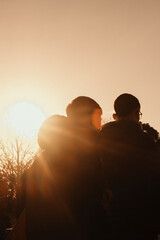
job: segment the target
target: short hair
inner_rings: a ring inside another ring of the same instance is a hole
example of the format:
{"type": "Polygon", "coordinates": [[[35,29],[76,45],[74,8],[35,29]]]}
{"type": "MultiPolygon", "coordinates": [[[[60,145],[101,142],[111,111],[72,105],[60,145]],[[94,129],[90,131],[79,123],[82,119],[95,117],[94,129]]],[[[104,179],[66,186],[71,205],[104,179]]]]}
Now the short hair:
{"type": "Polygon", "coordinates": [[[136,108],[140,108],[140,103],[138,99],[134,96],[130,94],[126,93],[124,93],[117,97],[117,98],[114,103],[114,109],[116,113],[119,117],[126,117],[130,115],[136,108]]]}
{"type": "Polygon", "coordinates": [[[45,120],[42,124],[39,130],[38,135],[38,143],[40,148],[46,150],[50,150],[56,146],[60,146],[62,145],[65,138],[65,131],[67,127],[67,122],[66,124],[67,119],[66,117],[59,115],[53,115],[45,120]]]}
{"type": "Polygon", "coordinates": [[[84,96],[80,96],[76,98],[67,106],[66,111],[67,116],[73,118],[78,118],[85,115],[91,115],[95,109],[101,109],[100,105],[94,100],[92,98],[84,96]]]}

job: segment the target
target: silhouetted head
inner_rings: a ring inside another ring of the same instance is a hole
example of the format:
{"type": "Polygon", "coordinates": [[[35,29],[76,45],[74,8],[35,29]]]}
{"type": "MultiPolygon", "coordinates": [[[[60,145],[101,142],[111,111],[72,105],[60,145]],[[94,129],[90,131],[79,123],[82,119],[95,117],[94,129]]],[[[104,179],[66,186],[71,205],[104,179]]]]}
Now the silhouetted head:
{"type": "Polygon", "coordinates": [[[117,97],[117,98],[114,103],[114,106],[115,114],[113,114],[113,116],[115,120],[127,119],[132,121],[139,122],[141,113],[140,110],[140,104],[138,99],[134,96],[130,94],[124,93],[117,97]]]}
{"type": "Polygon", "coordinates": [[[54,151],[59,151],[59,150],[63,151],[62,147],[63,148],[65,146],[66,142],[66,138],[67,122],[67,118],[63,116],[57,115],[53,115],[45,120],[39,130],[38,135],[38,143],[41,149],[46,150],[51,152],[54,151]]]}
{"type": "Polygon", "coordinates": [[[92,126],[96,129],[100,130],[101,128],[101,120],[102,110],[100,106],[96,101],[91,98],[84,96],[80,96],[76,98],[67,106],[66,111],[68,117],[75,121],[79,122],[83,124],[92,126]]]}

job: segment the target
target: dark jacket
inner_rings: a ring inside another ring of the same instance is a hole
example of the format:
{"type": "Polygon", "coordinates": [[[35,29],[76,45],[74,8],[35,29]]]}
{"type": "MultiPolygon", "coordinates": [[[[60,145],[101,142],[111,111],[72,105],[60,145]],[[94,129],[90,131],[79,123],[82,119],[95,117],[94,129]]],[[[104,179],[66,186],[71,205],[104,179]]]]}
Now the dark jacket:
{"type": "Polygon", "coordinates": [[[28,240],[37,239],[48,239],[46,240],[54,239],[61,240],[66,238],[73,239],[76,237],[78,239],[75,232],[76,232],[72,215],[68,207],[66,194],[68,185],[67,187],[68,182],[65,181],[67,178],[68,173],[64,163],[60,162],[62,161],[61,157],[51,155],[45,152],[37,159],[29,170],[27,174],[25,183],[26,187],[25,196],[26,222],[26,231],[28,240]]]}
{"type": "Polygon", "coordinates": [[[123,239],[141,239],[143,234],[149,235],[153,233],[147,232],[147,230],[151,230],[153,215],[151,200],[152,202],[152,190],[151,192],[152,174],[151,168],[154,152],[157,150],[154,142],[147,133],[143,132],[139,124],[131,121],[122,120],[117,122],[111,122],[105,125],[101,131],[102,141],[102,155],[104,172],[107,186],[112,191],[112,197],[109,210],[113,220],[113,225],[117,233],[117,238],[119,238],[118,234],[122,234],[123,239]]]}
{"type": "Polygon", "coordinates": [[[74,178],[72,186],[73,190],[71,196],[71,207],[76,220],[84,239],[104,239],[105,235],[105,217],[106,217],[102,203],[102,196],[104,188],[102,172],[100,160],[100,151],[99,146],[100,138],[99,133],[94,128],[85,126],[74,122],[70,122],[70,133],[72,154],[70,155],[74,156],[76,164],[74,171],[74,178]]]}
{"type": "Polygon", "coordinates": [[[66,138],[60,152],[55,153],[43,152],[37,159],[29,171],[26,177],[26,204],[27,236],[29,240],[36,239],[54,239],[58,240],[71,239],[84,239],[88,240],[93,238],[97,233],[97,237],[104,233],[99,229],[103,227],[100,223],[104,213],[101,203],[103,189],[99,150],[98,151],[97,144],[99,135],[96,131],[85,126],[74,124],[70,122],[66,131],[66,138]]]}

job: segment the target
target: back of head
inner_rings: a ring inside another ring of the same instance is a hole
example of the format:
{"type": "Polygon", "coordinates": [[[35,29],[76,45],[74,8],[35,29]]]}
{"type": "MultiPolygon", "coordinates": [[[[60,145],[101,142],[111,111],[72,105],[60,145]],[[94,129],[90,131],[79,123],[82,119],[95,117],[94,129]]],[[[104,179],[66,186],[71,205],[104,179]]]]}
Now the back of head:
{"type": "Polygon", "coordinates": [[[80,116],[87,114],[92,114],[92,112],[96,109],[101,109],[100,105],[94,100],[92,98],[84,96],[80,96],[76,98],[67,106],[66,111],[68,117],[77,118],[80,116]]]}
{"type": "Polygon", "coordinates": [[[132,114],[134,110],[139,109],[140,109],[140,104],[138,99],[134,96],[130,94],[126,93],[124,93],[117,97],[117,98],[114,103],[114,107],[116,114],[119,118],[123,118],[127,117],[132,114]]]}
{"type": "Polygon", "coordinates": [[[66,117],[58,115],[53,115],[45,120],[39,130],[38,135],[38,143],[41,149],[49,151],[56,150],[57,150],[63,146],[65,141],[65,137],[67,128],[67,121],[66,117]]]}
{"type": "MultiPolygon", "coordinates": [[[[92,116],[95,110],[99,110],[100,114],[99,112],[100,117],[102,113],[102,110],[100,106],[96,101],[89,97],[84,96],[80,96],[76,98],[67,106],[66,111],[66,113],[69,118],[73,120],[79,121],[79,122],[83,119],[88,119],[88,122],[90,119],[90,124],[93,125],[94,125],[92,119],[93,121],[92,116]]],[[[95,125],[94,127],[96,127],[95,125]]]]}

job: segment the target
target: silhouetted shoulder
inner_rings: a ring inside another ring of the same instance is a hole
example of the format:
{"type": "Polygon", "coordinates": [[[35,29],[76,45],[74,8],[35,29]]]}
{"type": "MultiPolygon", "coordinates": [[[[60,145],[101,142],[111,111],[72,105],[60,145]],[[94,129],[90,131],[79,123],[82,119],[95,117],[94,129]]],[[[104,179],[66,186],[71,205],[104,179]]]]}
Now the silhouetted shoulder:
{"type": "Polygon", "coordinates": [[[131,145],[136,147],[148,150],[154,150],[156,149],[156,145],[152,138],[150,137],[148,133],[144,132],[139,124],[135,122],[126,120],[121,120],[119,121],[111,122],[104,125],[101,132],[102,138],[106,140],[104,141],[111,140],[115,142],[116,143],[117,142],[126,143],[126,144],[131,146],[131,145]]]}
{"type": "Polygon", "coordinates": [[[102,132],[106,130],[107,129],[114,127],[118,124],[117,123],[116,121],[111,121],[113,122],[109,122],[104,125],[103,124],[102,131],[102,132]]]}
{"type": "Polygon", "coordinates": [[[145,145],[148,149],[149,150],[151,150],[156,151],[157,149],[156,143],[154,141],[148,133],[142,131],[143,133],[143,137],[145,145]]]}
{"type": "Polygon", "coordinates": [[[117,122],[116,121],[112,121],[112,122],[107,123],[104,125],[103,126],[101,132],[101,134],[104,134],[117,128],[117,122]]]}

